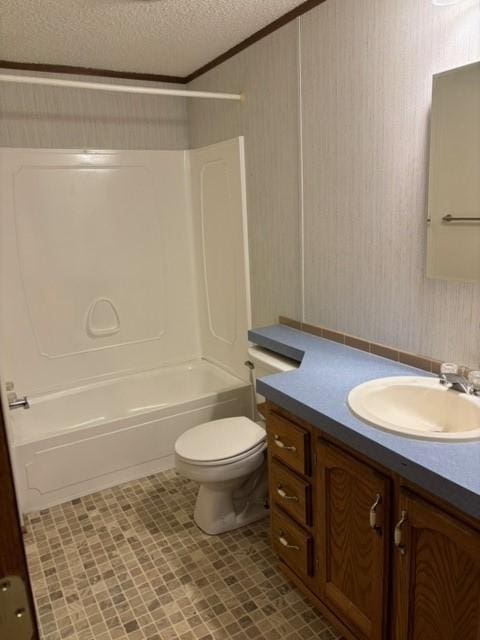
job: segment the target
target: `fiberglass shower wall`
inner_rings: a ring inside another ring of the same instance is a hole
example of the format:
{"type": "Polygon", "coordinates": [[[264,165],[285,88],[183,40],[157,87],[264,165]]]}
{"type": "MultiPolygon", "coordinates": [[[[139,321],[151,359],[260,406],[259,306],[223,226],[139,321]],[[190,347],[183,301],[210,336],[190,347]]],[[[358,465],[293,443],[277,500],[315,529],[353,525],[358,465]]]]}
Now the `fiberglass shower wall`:
{"type": "Polygon", "coordinates": [[[194,151],[86,151],[23,149],[1,149],[1,320],[2,382],[13,381],[18,393],[32,395],[91,382],[110,376],[207,357],[245,379],[246,333],[250,321],[245,196],[242,138],[194,151]]]}
{"type": "Polygon", "coordinates": [[[157,366],[194,358],[200,356],[200,348],[193,274],[192,245],[184,151],[123,151],[1,150],[2,200],[1,204],[2,228],[2,327],[3,379],[14,381],[18,392],[32,394],[89,381],[102,376],[157,366]]]}

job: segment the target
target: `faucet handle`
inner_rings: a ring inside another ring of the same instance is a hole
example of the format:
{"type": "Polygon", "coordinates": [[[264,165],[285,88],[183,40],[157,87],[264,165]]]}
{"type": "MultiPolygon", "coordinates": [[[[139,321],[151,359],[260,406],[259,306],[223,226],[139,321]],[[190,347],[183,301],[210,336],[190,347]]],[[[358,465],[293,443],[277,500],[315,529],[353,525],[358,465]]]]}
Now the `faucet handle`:
{"type": "Polygon", "coordinates": [[[478,394],[480,391],[480,370],[470,370],[468,374],[468,380],[469,382],[472,386],[474,391],[478,394]]]}
{"type": "Polygon", "coordinates": [[[457,375],[459,372],[459,368],[457,364],[453,363],[442,363],[440,367],[440,374],[442,375],[448,374],[452,374],[457,375]]]}
{"type": "Polygon", "coordinates": [[[462,365],[460,366],[459,367],[459,375],[463,376],[466,379],[468,379],[469,374],[471,370],[467,365],[462,365]]]}

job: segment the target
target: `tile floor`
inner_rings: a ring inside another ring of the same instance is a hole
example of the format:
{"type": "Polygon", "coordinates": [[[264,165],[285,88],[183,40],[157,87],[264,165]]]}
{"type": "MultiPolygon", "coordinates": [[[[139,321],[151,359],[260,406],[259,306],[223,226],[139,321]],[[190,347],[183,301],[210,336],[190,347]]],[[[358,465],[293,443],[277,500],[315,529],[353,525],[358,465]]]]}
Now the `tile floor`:
{"type": "Polygon", "coordinates": [[[173,470],[107,490],[28,516],[25,542],[43,640],[174,640],[215,640],[264,638],[271,640],[332,640],[338,637],[328,624],[278,572],[268,544],[266,521],[220,536],[209,537],[199,531],[192,521],[193,507],[197,488],[195,484],[178,476],[173,470]]]}

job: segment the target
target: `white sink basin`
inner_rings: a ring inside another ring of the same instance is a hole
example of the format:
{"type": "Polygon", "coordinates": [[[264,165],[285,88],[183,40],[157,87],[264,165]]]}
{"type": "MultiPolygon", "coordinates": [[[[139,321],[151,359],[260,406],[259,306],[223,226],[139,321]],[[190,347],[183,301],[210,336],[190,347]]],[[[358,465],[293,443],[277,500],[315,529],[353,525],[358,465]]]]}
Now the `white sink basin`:
{"type": "Polygon", "coordinates": [[[459,441],[480,439],[480,397],[469,395],[448,389],[440,383],[439,378],[401,376],[377,379],[359,385],[350,391],[348,398],[348,404],[353,413],[361,419],[376,427],[415,438],[448,441],[459,441]]]}

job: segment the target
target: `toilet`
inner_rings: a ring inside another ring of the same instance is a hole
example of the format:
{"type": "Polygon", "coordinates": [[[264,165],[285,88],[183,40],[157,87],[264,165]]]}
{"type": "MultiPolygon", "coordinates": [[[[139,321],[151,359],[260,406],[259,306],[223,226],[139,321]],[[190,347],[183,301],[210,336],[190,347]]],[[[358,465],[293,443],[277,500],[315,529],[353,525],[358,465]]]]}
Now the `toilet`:
{"type": "MultiPolygon", "coordinates": [[[[267,493],[266,438],[265,424],[260,418],[256,423],[245,415],[215,420],[195,426],[182,434],[175,443],[175,468],[182,475],[200,484],[194,511],[194,520],[200,529],[211,536],[233,530],[256,521],[267,516],[266,497],[267,493]]],[[[296,363],[253,346],[249,351],[249,359],[253,363],[256,376],[260,377],[296,368],[296,363]]],[[[257,395],[257,403],[262,398],[257,395]]]]}
{"type": "Polygon", "coordinates": [[[175,445],[175,467],[180,474],[200,484],[194,512],[194,521],[205,533],[216,534],[235,529],[266,516],[265,501],[266,492],[265,467],[266,433],[262,426],[245,417],[233,417],[204,423],[189,430],[179,437],[175,445]]]}

